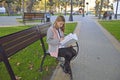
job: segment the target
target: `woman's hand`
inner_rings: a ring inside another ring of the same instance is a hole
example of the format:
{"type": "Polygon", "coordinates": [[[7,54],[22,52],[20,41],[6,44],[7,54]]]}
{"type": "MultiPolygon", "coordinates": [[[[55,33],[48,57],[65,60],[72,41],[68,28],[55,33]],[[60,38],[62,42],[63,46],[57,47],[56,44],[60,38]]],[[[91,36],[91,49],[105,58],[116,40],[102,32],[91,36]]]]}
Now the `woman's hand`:
{"type": "Polygon", "coordinates": [[[60,38],[60,42],[61,41],[65,38],[60,38]]]}

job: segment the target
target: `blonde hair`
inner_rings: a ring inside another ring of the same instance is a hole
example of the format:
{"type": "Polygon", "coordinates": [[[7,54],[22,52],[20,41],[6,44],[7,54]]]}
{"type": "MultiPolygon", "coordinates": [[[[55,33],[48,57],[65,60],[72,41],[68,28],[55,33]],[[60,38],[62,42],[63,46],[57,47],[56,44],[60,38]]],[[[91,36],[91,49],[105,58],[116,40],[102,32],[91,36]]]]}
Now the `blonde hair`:
{"type": "MultiPolygon", "coordinates": [[[[64,23],[65,21],[65,20],[64,16],[61,15],[57,17],[54,23],[54,26],[57,26],[57,22],[63,21],[64,23]]],[[[62,25],[61,29],[64,33],[65,25],[65,24],[63,24],[63,27],[62,25]]]]}

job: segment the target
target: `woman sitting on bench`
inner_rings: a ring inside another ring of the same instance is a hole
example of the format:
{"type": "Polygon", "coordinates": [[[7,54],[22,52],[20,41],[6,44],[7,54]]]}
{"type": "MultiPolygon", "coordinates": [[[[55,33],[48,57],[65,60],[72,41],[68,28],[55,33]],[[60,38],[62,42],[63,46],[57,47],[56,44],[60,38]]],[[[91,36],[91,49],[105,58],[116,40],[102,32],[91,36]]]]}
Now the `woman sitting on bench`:
{"type": "Polygon", "coordinates": [[[61,67],[62,67],[64,72],[67,73],[71,73],[70,64],[71,59],[76,55],[76,51],[72,48],[74,47],[60,47],[60,40],[61,42],[64,38],[64,34],[65,22],[65,18],[62,16],[58,16],[55,21],[53,25],[48,29],[47,34],[47,41],[49,50],[48,48],[48,50],[51,56],[57,58],[58,59],[60,57],[64,57],[65,61],[63,65],[61,63],[61,67]]]}

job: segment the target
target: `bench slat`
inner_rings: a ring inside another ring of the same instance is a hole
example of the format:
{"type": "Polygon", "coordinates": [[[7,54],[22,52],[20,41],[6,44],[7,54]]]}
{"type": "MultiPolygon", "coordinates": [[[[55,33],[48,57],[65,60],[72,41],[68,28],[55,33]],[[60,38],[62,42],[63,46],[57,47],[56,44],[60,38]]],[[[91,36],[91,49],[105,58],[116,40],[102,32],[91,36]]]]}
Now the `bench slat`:
{"type": "Polygon", "coordinates": [[[11,34],[1,37],[0,38],[0,44],[3,44],[16,38],[18,38],[24,35],[31,33],[31,32],[36,30],[36,28],[34,27],[32,28],[31,28],[21,31],[11,34]]]}
{"type": "Polygon", "coordinates": [[[27,34],[16,38],[12,40],[8,40],[5,44],[4,42],[2,46],[6,49],[10,47],[25,41],[25,40],[35,36],[37,36],[36,33],[37,32],[32,32],[29,34],[27,34]]]}
{"type": "Polygon", "coordinates": [[[15,53],[23,49],[34,42],[38,40],[36,37],[32,37],[32,38],[25,41],[26,42],[21,42],[21,43],[15,46],[14,46],[10,49],[6,51],[6,52],[8,56],[9,57],[15,53]]]}
{"type": "MultiPolygon", "coordinates": [[[[13,41],[12,43],[9,43],[9,45],[5,46],[2,47],[5,48],[7,50],[11,49],[11,48],[14,48],[14,47],[22,47],[22,46],[19,46],[20,44],[23,44],[23,43],[25,44],[30,41],[29,40],[33,40],[33,41],[36,41],[36,39],[38,39],[38,36],[33,36],[33,37],[26,38],[26,40],[23,41],[18,41],[14,43],[13,41]],[[26,43],[25,43],[26,42],[26,43]]],[[[22,39],[21,39],[22,40],[22,39]]],[[[30,42],[31,42],[31,41],[30,42]]],[[[27,46],[27,45],[26,45],[27,46]]]]}

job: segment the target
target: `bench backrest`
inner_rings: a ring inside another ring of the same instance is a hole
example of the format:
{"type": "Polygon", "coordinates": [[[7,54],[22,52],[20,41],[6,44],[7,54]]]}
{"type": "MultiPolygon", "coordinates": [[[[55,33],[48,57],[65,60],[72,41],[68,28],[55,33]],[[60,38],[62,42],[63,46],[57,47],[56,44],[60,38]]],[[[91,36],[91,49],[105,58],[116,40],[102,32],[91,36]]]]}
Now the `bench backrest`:
{"type": "Polygon", "coordinates": [[[9,57],[17,52],[31,44],[36,41],[44,37],[45,35],[46,37],[47,30],[51,24],[52,23],[45,23],[47,24],[38,25],[28,29],[17,32],[6,36],[0,37],[0,61],[3,60],[3,57],[1,56],[6,55],[8,57],[9,57]]]}

